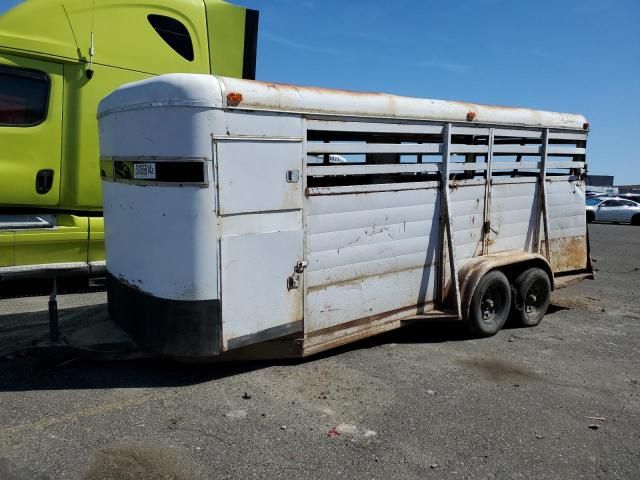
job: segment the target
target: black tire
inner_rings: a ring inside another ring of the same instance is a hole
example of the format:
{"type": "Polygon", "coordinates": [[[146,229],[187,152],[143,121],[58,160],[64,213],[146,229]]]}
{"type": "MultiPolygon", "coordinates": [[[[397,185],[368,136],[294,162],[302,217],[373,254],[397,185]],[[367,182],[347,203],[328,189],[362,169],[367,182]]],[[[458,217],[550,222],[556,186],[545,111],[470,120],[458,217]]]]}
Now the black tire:
{"type": "Polygon", "coordinates": [[[469,316],[467,320],[468,325],[472,332],[478,336],[483,337],[487,337],[495,335],[504,325],[509,315],[511,303],[511,291],[508,279],[500,270],[493,270],[486,274],[480,281],[476,287],[470,303],[469,316]]]}
{"type": "Polygon", "coordinates": [[[640,226],[640,214],[637,214],[633,216],[631,220],[631,224],[636,226],[640,226]]]}
{"type": "Polygon", "coordinates": [[[587,212],[586,213],[586,219],[587,223],[593,223],[595,220],[595,215],[593,212],[589,211],[587,212]]]}
{"type": "Polygon", "coordinates": [[[512,310],[512,318],[520,325],[529,327],[538,325],[545,315],[549,305],[551,297],[551,283],[549,277],[545,271],[539,268],[529,268],[519,275],[513,284],[514,292],[512,310]]]}

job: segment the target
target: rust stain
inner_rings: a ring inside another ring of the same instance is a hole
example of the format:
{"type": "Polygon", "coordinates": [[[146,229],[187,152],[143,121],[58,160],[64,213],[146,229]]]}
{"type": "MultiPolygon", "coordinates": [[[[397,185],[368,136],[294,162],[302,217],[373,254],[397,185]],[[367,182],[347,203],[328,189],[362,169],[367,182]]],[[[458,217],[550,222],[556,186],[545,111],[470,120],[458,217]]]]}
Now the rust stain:
{"type": "MultiPolygon", "coordinates": [[[[371,326],[373,328],[377,327],[376,322],[379,322],[389,317],[393,317],[398,314],[405,313],[407,317],[417,314],[418,305],[411,305],[400,308],[377,314],[357,319],[349,322],[343,323],[312,332],[314,336],[319,336],[336,333],[341,331],[360,326],[365,326],[369,324],[375,324],[371,326]]],[[[424,305],[433,305],[433,302],[428,302],[424,305]]],[[[397,318],[393,318],[393,321],[398,320],[397,318]]]]}
{"type": "MultiPolygon", "coordinates": [[[[550,247],[551,263],[552,267],[555,272],[561,272],[584,269],[587,265],[587,245],[586,236],[582,235],[583,236],[567,237],[550,240],[550,247]]],[[[542,251],[544,252],[546,247],[544,240],[542,243],[542,251]]]]}
{"type": "Polygon", "coordinates": [[[417,310],[422,309],[427,313],[435,308],[433,301],[418,305],[413,305],[366,317],[313,332],[310,336],[306,337],[303,348],[303,356],[307,356],[391,330],[401,327],[404,320],[413,318],[421,313],[417,310]],[[330,338],[321,338],[326,336],[330,338]]]}
{"type": "Polygon", "coordinates": [[[574,272],[571,272],[567,275],[561,274],[554,277],[554,289],[559,289],[572,286],[580,282],[585,279],[594,279],[595,277],[593,273],[588,271],[578,272],[580,273],[571,274],[574,272]]]}
{"type": "MultiPolygon", "coordinates": [[[[402,99],[412,99],[417,97],[400,96],[382,92],[358,91],[311,86],[301,86],[292,84],[284,83],[269,82],[257,80],[251,80],[250,84],[252,88],[257,85],[282,92],[287,91],[294,92],[298,94],[302,91],[307,92],[315,92],[321,94],[335,94],[351,96],[362,96],[366,97],[377,96],[393,101],[395,97],[402,99]]],[[[524,111],[534,113],[539,117],[540,112],[529,108],[517,106],[506,106],[464,101],[438,100],[419,98],[422,100],[444,102],[458,106],[465,107],[469,110],[475,110],[479,108],[491,108],[492,110],[508,112],[524,111]]]]}
{"type": "Polygon", "coordinates": [[[372,325],[365,329],[346,334],[342,336],[336,336],[335,339],[328,340],[317,344],[304,344],[303,349],[302,356],[305,357],[316,354],[323,351],[328,350],[382,333],[399,328],[401,325],[401,320],[397,319],[391,319],[386,322],[372,325]]]}
{"type": "Polygon", "coordinates": [[[281,90],[288,90],[299,93],[301,89],[307,92],[327,93],[336,94],[364,96],[370,96],[372,95],[385,97],[389,96],[389,94],[377,92],[369,92],[345,90],[322,87],[308,86],[301,87],[297,85],[282,83],[268,82],[257,80],[252,80],[251,82],[252,86],[257,85],[265,86],[270,89],[281,90]]]}
{"type": "Polygon", "coordinates": [[[434,268],[434,264],[425,266],[423,262],[409,267],[402,268],[390,269],[381,274],[365,275],[355,277],[340,281],[334,281],[329,278],[329,281],[318,285],[309,286],[307,290],[308,293],[324,290],[330,287],[337,287],[351,284],[355,287],[357,284],[361,289],[363,280],[374,278],[382,279],[388,276],[395,275],[401,272],[415,270],[415,269],[434,268]]]}

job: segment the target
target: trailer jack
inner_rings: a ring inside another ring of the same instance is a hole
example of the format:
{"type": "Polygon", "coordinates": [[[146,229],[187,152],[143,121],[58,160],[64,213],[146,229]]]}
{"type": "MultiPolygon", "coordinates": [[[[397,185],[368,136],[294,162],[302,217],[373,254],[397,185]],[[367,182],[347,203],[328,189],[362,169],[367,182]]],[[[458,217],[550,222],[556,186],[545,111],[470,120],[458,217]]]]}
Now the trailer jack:
{"type": "Polygon", "coordinates": [[[53,276],[52,285],[52,290],[49,297],[48,306],[49,319],[50,341],[53,344],[59,344],[59,320],[58,316],[57,295],[57,278],[53,276]]]}

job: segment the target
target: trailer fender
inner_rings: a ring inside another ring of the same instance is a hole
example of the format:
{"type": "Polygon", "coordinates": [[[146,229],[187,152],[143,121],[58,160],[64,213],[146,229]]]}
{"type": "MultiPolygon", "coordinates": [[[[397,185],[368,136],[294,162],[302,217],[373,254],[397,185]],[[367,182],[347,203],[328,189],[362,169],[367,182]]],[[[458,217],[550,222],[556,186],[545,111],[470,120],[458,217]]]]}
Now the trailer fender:
{"type": "Polygon", "coordinates": [[[463,265],[461,267],[458,272],[461,296],[461,313],[463,319],[468,318],[471,299],[476,288],[482,277],[490,271],[496,269],[501,269],[506,274],[510,281],[513,281],[517,275],[527,267],[537,267],[541,268],[548,274],[552,287],[554,284],[554,277],[550,266],[546,258],[541,255],[533,253],[520,251],[518,252],[505,252],[487,255],[471,259],[463,265]]]}

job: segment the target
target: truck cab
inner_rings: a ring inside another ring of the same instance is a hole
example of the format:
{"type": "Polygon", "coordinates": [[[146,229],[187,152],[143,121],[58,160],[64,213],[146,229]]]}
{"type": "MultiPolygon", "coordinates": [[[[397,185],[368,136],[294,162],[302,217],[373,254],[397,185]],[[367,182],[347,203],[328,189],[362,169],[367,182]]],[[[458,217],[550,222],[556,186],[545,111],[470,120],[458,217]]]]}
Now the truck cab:
{"type": "Polygon", "coordinates": [[[122,84],[169,72],[218,73],[235,77],[255,78],[258,12],[217,0],[141,0],[134,3],[123,0],[12,0],[7,7],[0,7],[0,182],[0,280],[24,276],[40,276],[48,273],[91,272],[104,269],[103,225],[96,112],[99,100],[122,84]]]}

